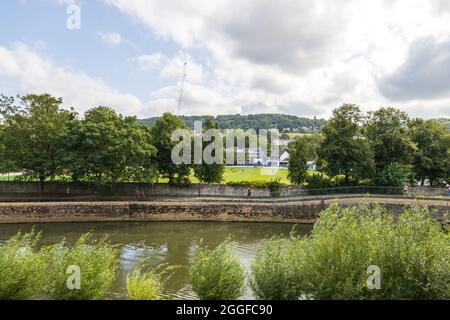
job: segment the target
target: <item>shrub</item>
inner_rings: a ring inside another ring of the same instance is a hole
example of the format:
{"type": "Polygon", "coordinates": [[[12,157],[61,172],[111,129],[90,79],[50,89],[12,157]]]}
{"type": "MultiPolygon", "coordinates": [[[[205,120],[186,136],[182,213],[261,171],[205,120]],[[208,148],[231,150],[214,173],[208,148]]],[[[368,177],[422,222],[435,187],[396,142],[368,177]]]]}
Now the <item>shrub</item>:
{"type": "Polygon", "coordinates": [[[305,181],[308,189],[322,189],[331,188],[333,187],[333,183],[330,177],[325,174],[319,172],[315,172],[307,175],[306,174],[305,181]]]}
{"type": "Polygon", "coordinates": [[[41,261],[37,252],[37,245],[41,236],[33,231],[30,233],[19,233],[10,239],[4,244],[0,246],[0,300],[18,300],[31,298],[39,287],[41,282],[41,278],[43,271],[41,261]]]}
{"type": "Polygon", "coordinates": [[[391,163],[388,167],[381,172],[376,178],[376,182],[378,186],[393,187],[401,187],[405,183],[411,183],[411,168],[410,166],[397,163],[391,163]]]}
{"type": "Polygon", "coordinates": [[[276,193],[276,191],[280,190],[281,187],[286,186],[286,184],[280,182],[280,178],[275,179],[277,180],[265,181],[231,181],[226,183],[226,185],[231,186],[242,186],[246,187],[263,188],[268,188],[272,191],[273,189],[276,193]]]}
{"type": "Polygon", "coordinates": [[[301,274],[296,263],[301,257],[296,256],[300,253],[296,248],[296,242],[302,240],[289,240],[277,238],[273,238],[263,242],[262,246],[257,251],[256,256],[251,268],[252,272],[252,276],[250,282],[250,286],[255,294],[256,298],[264,300],[293,300],[299,298],[299,290],[298,286],[301,274]]]}
{"type": "Polygon", "coordinates": [[[243,294],[244,280],[244,270],[239,261],[237,256],[233,250],[228,249],[229,241],[225,241],[213,250],[201,247],[196,253],[189,274],[189,278],[195,293],[203,300],[233,300],[238,298],[243,294]]]}
{"type": "Polygon", "coordinates": [[[168,272],[174,269],[174,267],[167,267],[167,264],[162,264],[162,265],[155,267],[145,271],[143,267],[139,267],[134,270],[132,274],[127,276],[127,289],[128,295],[131,300],[159,300],[164,290],[164,284],[170,276],[166,276],[167,272],[168,272]]]}
{"type": "Polygon", "coordinates": [[[45,263],[46,273],[45,283],[43,287],[44,292],[50,299],[67,300],[93,300],[102,298],[115,279],[118,265],[118,251],[104,238],[100,240],[94,240],[89,232],[81,237],[74,246],[69,246],[64,240],[59,244],[46,247],[42,249],[42,255],[45,263]],[[67,272],[69,266],[79,266],[81,273],[81,281],[80,290],[76,289],[72,290],[67,287],[67,281],[70,276],[67,272]]]}
{"type": "Polygon", "coordinates": [[[293,293],[281,298],[349,299],[450,299],[450,236],[431,215],[428,209],[420,207],[413,207],[400,214],[396,224],[392,214],[379,206],[371,207],[364,205],[349,209],[342,209],[336,204],[323,211],[310,236],[302,240],[294,239],[289,241],[290,245],[285,244],[281,247],[275,243],[268,249],[263,249],[263,259],[260,253],[255,262],[257,268],[253,267],[254,288],[258,297],[268,297],[280,298],[279,293],[285,290],[293,293]],[[378,266],[381,271],[381,290],[370,290],[367,286],[368,276],[367,271],[370,266],[378,266]],[[269,279],[272,274],[277,280],[269,279]]]}
{"type": "Polygon", "coordinates": [[[399,215],[398,224],[394,223],[392,215],[380,207],[371,208],[366,206],[343,210],[335,205],[322,213],[320,220],[313,231],[309,245],[305,247],[305,258],[302,264],[303,274],[309,281],[305,291],[319,299],[440,299],[449,297],[450,261],[450,238],[441,228],[438,222],[432,218],[428,209],[419,207],[406,210],[399,215]],[[373,264],[381,268],[381,290],[367,290],[367,268],[373,264]]]}

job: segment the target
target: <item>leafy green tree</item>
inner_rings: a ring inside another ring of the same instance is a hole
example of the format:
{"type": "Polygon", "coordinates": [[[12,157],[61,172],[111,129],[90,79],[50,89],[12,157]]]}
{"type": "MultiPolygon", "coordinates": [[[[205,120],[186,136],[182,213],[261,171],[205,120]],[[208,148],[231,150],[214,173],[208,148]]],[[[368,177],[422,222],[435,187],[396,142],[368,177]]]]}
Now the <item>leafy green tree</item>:
{"type": "MultiPolygon", "coordinates": [[[[219,183],[223,180],[223,176],[225,168],[223,161],[221,162],[223,163],[206,164],[204,160],[203,160],[201,165],[194,165],[194,172],[199,181],[206,183],[219,183]]],[[[218,126],[211,118],[207,118],[205,124],[205,128],[204,132],[211,129],[219,130],[218,126]]],[[[209,145],[214,142],[214,140],[209,142],[205,141],[202,142],[202,151],[209,145]]],[[[212,158],[216,156],[216,149],[211,154],[212,158]]],[[[223,145],[223,141],[219,141],[223,145]]]]}
{"type": "Polygon", "coordinates": [[[365,134],[369,141],[374,151],[374,156],[377,172],[378,174],[383,171],[393,163],[408,165],[412,163],[413,155],[415,150],[415,146],[409,135],[408,128],[408,123],[409,119],[406,113],[394,108],[382,108],[377,111],[370,113],[365,128],[365,134]]]}
{"type": "Polygon", "coordinates": [[[74,119],[75,115],[73,111],[61,109],[62,99],[53,97],[47,94],[37,95],[33,94],[20,97],[20,104],[16,106],[14,98],[6,103],[0,103],[3,121],[2,139],[3,149],[2,155],[6,161],[18,168],[26,170],[32,175],[38,177],[41,184],[41,190],[43,190],[45,179],[53,176],[62,171],[58,156],[58,152],[60,147],[59,140],[70,120],[74,119]]]}
{"type": "Polygon", "coordinates": [[[306,141],[303,139],[297,139],[294,144],[289,150],[288,178],[292,183],[299,185],[303,183],[308,172],[308,168],[306,154],[306,141]]]}
{"type": "Polygon", "coordinates": [[[89,109],[85,114],[83,120],[72,120],[60,141],[61,145],[61,157],[65,167],[71,174],[74,180],[93,181],[99,183],[125,181],[143,182],[154,181],[156,177],[156,169],[151,160],[156,151],[150,143],[151,139],[150,130],[144,125],[138,124],[134,117],[123,117],[110,108],[104,107],[89,109]]]}
{"type": "Polygon", "coordinates": [[[158,119],[151,128],[151,134],[153,138],[154,144],[157,150],[156,154],[153,158],[158,168],[158,170],[162,177],[168,179],[170,184],[183,183],[188,183],[191,168],[191,164],[175,164],[172,160],[172,151],[179,142],[175,141],[172,141],[172,133],[177,129],[186,129],[186,126],[180,118],[170,113],[165,113],[162,118],[158,119]]]}
{"type": "Polygon", "coordinates": [[[295,144],[295,140],[299,139],[303,140],[303,141],[305,145],[304,152],[305,156],[308,161],[317,161],[318,157],[318,151],[323,140],[323,136],[320,134],[315,133],[313,134],[308,134],[297,137],[294,141],[290,142],[289,147],[291,147],[295,144]]]}
{"type": "Polygon", "coordinates": [[[346,104],[333,111],[333,116],[329,122],[323,127],[322,132],[324,138],[321,144],[318,152],[320,165],[326,172],[329,176],[344,175],[347,183],[350,181],[350,176],[356,179],[363,178],[368,178],[372,176],[374,165],[373,154],[368,141],[361,135],[361,126],[363,119],[362,114],[358,106],[346,104]]]}
{"type": "Polygon", "coordinates": [[[398,163],[392,163],[380,173],[377,176],[375,181],[377,185],[381,186],[396,187],[400,187],[407,183],[412,183],[412,171],[411,166],[398,163]]]}
{"type": "Polygon", "coordinates": [[[430,120],[426,121],[422,119],[416,119],[410,122],[410,132],[412,141],[418,146],[414,156],[413,162],[415,178],[423,184],[428,179],[431,185],[433,185],[447,178],[449,174],[450,160],[450,131],[436,120],[430,120]]]}

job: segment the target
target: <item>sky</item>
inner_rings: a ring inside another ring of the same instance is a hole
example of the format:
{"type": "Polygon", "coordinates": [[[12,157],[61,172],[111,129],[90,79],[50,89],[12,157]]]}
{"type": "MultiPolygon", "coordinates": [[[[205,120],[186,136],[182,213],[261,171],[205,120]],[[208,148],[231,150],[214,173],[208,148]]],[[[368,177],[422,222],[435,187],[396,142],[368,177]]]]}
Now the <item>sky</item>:
{"type": "Polygon", "coordinates": [[[64,107],[73,107],[80,113],[99,105],[112,107],[120,113],[141,118],[160,115],[164,112],[177,112],[179,94],[184,62],[188,63],[181,111],[183,115],[226,114],[283,113],[308,117],[329,117],[333,109],[345,103],[358,104],[363,111],[375,110],[382,106],[392,106],[408,112],[413,117],[450,117],[450,0],[240,0],[1,0],[0,5],[0,92],[9,95],[32,93],[47,93],[64,98],[64,107]]]}

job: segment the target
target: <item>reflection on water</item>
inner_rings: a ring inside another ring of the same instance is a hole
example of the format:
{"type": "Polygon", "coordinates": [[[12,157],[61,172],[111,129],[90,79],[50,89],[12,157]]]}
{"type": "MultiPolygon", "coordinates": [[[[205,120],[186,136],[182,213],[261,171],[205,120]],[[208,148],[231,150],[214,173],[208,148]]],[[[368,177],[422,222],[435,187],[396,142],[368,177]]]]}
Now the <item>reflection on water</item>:
{"type": "MultiPolygon", "coordinates": [[[[166,285],[166,296],[178,299],[191,299],[195,297],[188,283],[188,269],[195,251],[202,240],[207,247],[214,247],[231,235],[236,245],[236,250],[241,262],[248,272],[258,246],[263,239],[276,235],[288,236],[294,226],[293,224],[260,223],[188,222],[155,222],[113,223],[76,223],[36,224],[36,230],[43,230],[43,243],[48,244],[59,242],[64,238],[70,242],[74,242],[84,233],[92,231],[97,235],[108,234],[112,242],[120,246],[121,252],[119,275],[108,297],[114,299],[126,299],[126,277],[137,265],[143,258],[153,264],[166,263],[173,266],[183,266],[169,280],[166,285]]],[[[31,230],[32,225],[12,225],[0,225],[0,241],[6,240],[20,230],[25,232],[31,230]]],[[[294,227],[299,234],[306,234],[311,230],[311,226],[303,225],[298,225],[294,227]]],[[[252,298],[252,294],[249,289],[244,298],[252,298]]]]}

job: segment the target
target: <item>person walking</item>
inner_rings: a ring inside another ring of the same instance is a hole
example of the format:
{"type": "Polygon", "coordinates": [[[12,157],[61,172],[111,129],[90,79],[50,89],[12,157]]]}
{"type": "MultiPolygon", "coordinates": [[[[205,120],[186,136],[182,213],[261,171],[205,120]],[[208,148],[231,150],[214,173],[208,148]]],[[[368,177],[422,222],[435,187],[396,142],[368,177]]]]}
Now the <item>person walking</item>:
{"type": "Polygon", "coordinates": [[[250,198],[251,198],[251,189],[249,188],[248,190],[247,197],[250,198]]]}
{"type": "Polygon", "coordinates": [[[405,183],[403,188],[404,194],[404,196],[408,196],[409,194],[409,188],[408,184],[405,183]]]}
{"type": "Polygon", "coordinates": [[[447,186],[447,195],[450,196],[450,186],[448,183],[447,186]]]}
{"type": "Polygon", "coordinates": [[[139,200],[141,194],[139,188],[140,187],[136,187],[135,192],[135,198],[136,196],[139,200]]]}

